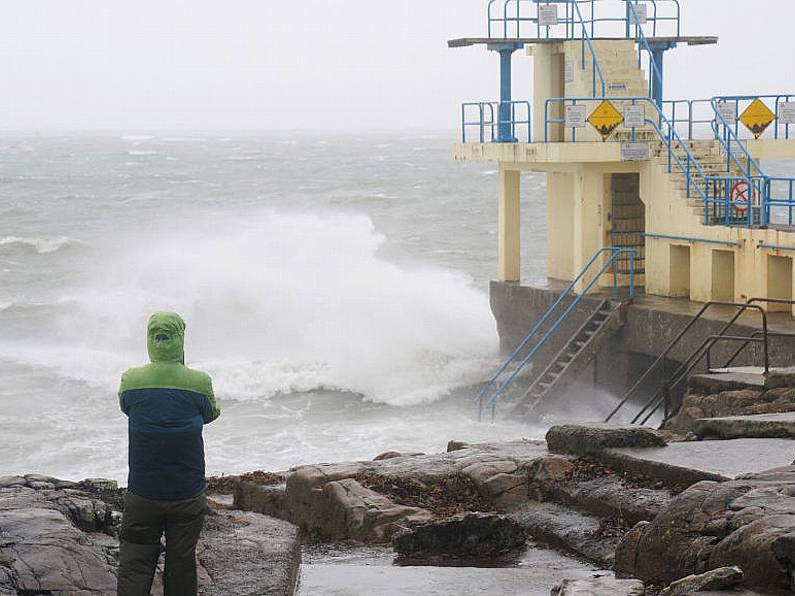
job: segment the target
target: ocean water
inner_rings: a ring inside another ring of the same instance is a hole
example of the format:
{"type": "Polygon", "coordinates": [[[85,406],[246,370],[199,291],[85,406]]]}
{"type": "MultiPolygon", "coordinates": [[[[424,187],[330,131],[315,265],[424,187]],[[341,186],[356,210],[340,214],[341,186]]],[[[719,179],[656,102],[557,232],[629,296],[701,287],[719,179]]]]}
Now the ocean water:
{"type": "MultiPolygon", "coordinates": [[[[455,163],[451,158],[452,134],[329,135],[304,133],[276,135],[96,135],[0,137],[0,393],[0,474],[39,472],[72,479],[100,476],[126,480],[126,420],[118,409],[116,393],[121,372],[146,361],[145,321],[152,310],[177,310],[187,319],[187,364],[210,371],[225,415],[205,431],[209,474],[231,474],[253,469],[282,470],[301,463],[372,457],[385,450],[442,451],[449,439],[482,440],[540,437],[545,429],[505,422],[478,424],[470,386],[484,379],[498,362],[496,329],[488,304],[488,281],[496,267],[497,172],[492,164],[455,163]]],[[[524,178],[525,227],[523,231],[524,279],[542,278],[545,258],[544,178],[529,174],[524,178]]]]}

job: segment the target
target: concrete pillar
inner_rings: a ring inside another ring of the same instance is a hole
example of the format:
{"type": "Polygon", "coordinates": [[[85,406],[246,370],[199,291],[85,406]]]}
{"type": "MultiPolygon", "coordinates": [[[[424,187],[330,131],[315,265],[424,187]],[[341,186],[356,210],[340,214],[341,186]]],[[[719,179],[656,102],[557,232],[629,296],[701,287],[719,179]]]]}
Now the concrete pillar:
{"type": "MultiPolygon", "coordinates": [[[[545,108],[547,99],[565,97],[564,64],[564,57],[562,45],[555,43],[529,45],[528,52],[533,58],[533,138],[533,142],[545,142],[545,108]]],[[[558,123],[549,126],[548,139],[551,142],[562,140],[562,128],[558,123]]],[[[549,118],[560,118],[563,112],[561,104],[551,104],[549,108],[549,118]]]]}
{"type": "MultiPolygon", "coordinates": [[[[591,166],[584,165],[577,168],[574,178],[573,243],[573,267],[575,276],[580,273],[596,252],[605,245],[603,221],[605,210],[604,203],[606,195],[605,172],[603,168],[597,165],[591,166]]],[[[600,267],[596,266],[575,286],[575,291],[581,292],[600,267]]]]}
{"type": "Polygon", "coordinates": [[[498,278],[500,282],[519,282],[521,261],[520,250],[520,193],[521,183],[519,171],[506,169],[501,163],[500,168],[500,183],[498,227],[498,278]]]}

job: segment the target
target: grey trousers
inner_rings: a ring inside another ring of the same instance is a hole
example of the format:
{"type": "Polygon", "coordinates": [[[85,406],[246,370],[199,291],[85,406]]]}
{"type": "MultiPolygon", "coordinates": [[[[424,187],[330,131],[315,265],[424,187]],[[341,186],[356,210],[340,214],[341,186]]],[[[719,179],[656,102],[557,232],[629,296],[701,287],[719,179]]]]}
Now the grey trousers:
{"type": "Polygon", "coordinates": [[[197,578],[195,553],[208,503],[204,494],[186,501],[156,501],[146,499],[127,493],[121,533],[120,562],[118,577],[118,596],[149,596],[160,552],[161,537],[165,534],[166,550],[164,580],[164,596],[193,596],[197,594],[197,578]]]}

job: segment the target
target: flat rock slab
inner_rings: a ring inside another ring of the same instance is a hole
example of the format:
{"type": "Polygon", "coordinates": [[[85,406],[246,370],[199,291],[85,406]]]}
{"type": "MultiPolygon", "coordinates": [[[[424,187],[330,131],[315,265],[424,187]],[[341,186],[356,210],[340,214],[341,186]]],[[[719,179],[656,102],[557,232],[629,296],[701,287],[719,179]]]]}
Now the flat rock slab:
{"type": "Polygon", "coordinates": [[[687,485],[703,480],[725,481],[733,479],[744,474],[755,473],[792,464],[795,453],[795,442],[787,439],[735,439],[731,440],[674,443],[662,448],[628,448],[607,450],[600,457],[606,464],[631,473],[661,480],[669,485],[687,485]]]}
{"type": "Polygon", "coordinates": [[[696,421],[694,431],[699,438],[716,438],[725,439],[748,438],[774,438],[795,439],[795,412],[785,412],[785,413],[700,419],[696,421]]]}

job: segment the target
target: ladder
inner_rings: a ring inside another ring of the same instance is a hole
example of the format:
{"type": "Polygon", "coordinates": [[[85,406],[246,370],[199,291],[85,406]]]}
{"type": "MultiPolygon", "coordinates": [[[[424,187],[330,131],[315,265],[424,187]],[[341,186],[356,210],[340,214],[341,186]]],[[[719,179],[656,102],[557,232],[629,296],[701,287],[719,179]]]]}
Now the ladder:
{"type": "Polygon", "coordinates": [[[563,394],[575,382],[579,375],[591,362],[605,342],[617,332],[623,324],[621,313],[622,304],[605,299],[566,344],[524,393],[513,408],[514,414],[524,417],[529,416],[541,402],[563,394]]]}

